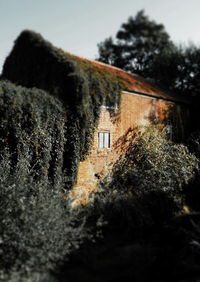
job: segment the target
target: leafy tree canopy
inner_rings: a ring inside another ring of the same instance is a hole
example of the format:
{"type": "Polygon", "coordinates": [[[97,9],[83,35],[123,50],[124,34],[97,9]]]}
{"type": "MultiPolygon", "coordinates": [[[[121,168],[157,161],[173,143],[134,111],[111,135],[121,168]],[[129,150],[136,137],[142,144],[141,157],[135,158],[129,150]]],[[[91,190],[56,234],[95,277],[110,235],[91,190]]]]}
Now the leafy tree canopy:
{"type": "Polygon", "coordinates": [[[154,63],[152,67],[152,72],[157,83],[165,86],[169,89],[178,93],[185,96],[191,100],[197,102],[200,98],[199,88],[200,74],[199,68],[200,62],[200,49],[191,43],[188,47],[180,46],[171,50],[165,50],[160,56],[155,58],[154,63]]]}
{"type": "Polygon", "coordinates": [[[99,54],[98,60],[121,68],[127,71],[135,72],[144,76],[152,76],[152,66],[155,59],[162,53],[167,50],[176,48],[170,39],[170,38],[163,25],[162,24],[158,24],[154,21],[150,20],[148,16],[144,14],[144,10],[142,10],[137,13],[135,17],[130,17],[127,22],[122,24],[120,30],[117,32],[115,40],[111,37],[106,39],[102,43],[98,44],[99,54]]]}

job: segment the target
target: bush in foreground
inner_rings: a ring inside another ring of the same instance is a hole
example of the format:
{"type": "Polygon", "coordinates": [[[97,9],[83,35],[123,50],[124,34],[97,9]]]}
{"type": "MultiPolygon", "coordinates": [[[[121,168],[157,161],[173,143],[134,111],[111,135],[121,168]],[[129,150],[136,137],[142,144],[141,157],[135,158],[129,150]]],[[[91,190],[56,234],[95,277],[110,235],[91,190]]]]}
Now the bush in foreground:
{"type": "Polygon", "coordinates": [[[197,158],[189,152],[186,146],[182,144],[176,144],[166,138],[165,133],[160,131],[154,126],[133,134],[133,138],[125,155],[118,160],[110,174],[101,182],[100,187],[101,191],[94,198],[93,204],[95,213],[99,216],[104,214],[105,221],[113,221],[116,226],[122,224],[123,228],[131,226],[137,232],[138,228],[144,228],[166,221],[174,216],[174,214],[181,211],[185,202],[185,196],[184,194],[185,188],[192,184],[199,170],[199,162],[197,158]]]}
{"type": "Polygon", "coordinates": [[[109,177],[109,187],[118,191],[129,191],[138,196],[151,191],[161,191],[165,192],[170,196],[177,200],[182,193],[183,187],[187,185],[194,180],[197,171],[199,171],[199,163],[197,158],[192,154],[191,154],[186,146],[182,144],[177,144],[168,139],[164,130],[162,132],[154,126],[150,126],[133,134],[133,138],[125,155],[120,158],[115,165],[111,174],[109,177]]]}
{"type": "Polygon", "coordinates": [[[21,282],[24,277],[32,277],[34,272],[47,272],[55,268],[56,264],[78,247],[81,242],[86,235],[87,231],[83,227],[83,220],[80,219],[78,212],[72,212],[69,207],[67,200],[65,201],[61,192],[63,184],[61,180],[53,186],[46,177],[41,177],[38,181],[34,181],[30,174],[31,169],[26,158],[21,157],[13,176],[10,172],[10,162],[8,153],[5,153],[0,166],[0,267],[1,281],[9,281],[8,278],[15,274],[15,279],[11,281],[15,281],[17,273],[21,282]]]}
{"type": "Polygon", "coordinates": [[[88,206],[87,223],[94,226],[96,223],[101,235],[96,245],[84,245],[72,258],[74,265],[67,263],[62,269],[59,281],[138,281],[142,282],[153,281],[165,282],[170,281],[198,281],[200,270],[199,264],[200,254],[200,213],[185,213],[183,209],[185,187],[192,184],[199,170],[197,158],[191,154],[184,145],[174,143],[167,139],[154,128],[150,128],[145,132],[141,133],[133,140],[125,157],[118,161],[111,174],[101,184],[101,191],[94,196],[94,201],[88,206]]]}
{"type": "Polygon", "coordinates": [[[79,216],[78,212],[72,212],[67,201],[64,197],[63,192],[66,187],[66,174],[63,166],[64,144],[65,146],[66,115],[62,103],[57,99],[38,89],[29,89],[15,85],[6,81],[0,81],[0,196],[0,281],[7,281],[35,281],[32,274],[43,272],[54,269],[55,265],[77,247],[88,232],[83,227],[83,220],[79,216]]]}

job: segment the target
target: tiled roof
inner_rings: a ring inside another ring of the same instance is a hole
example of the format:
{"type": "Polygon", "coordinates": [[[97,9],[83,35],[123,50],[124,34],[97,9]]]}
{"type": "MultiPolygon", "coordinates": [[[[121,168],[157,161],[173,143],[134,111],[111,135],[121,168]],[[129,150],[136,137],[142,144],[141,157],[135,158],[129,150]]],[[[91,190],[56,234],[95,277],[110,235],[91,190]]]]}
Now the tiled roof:
{"type": "Polygon", "coordinates": [[[190,103],[185,98],[179,95],[163,90],[156,86],[152,84],[148,81],[142,77],[136,74],[130,73],[127,72],[121,69],[101,62],[88,59],[68,53],[66,53],[66,54],[71,56],[82,63],[88,63],[92,65],[90,66],[94,66],[99,69],[116,76],[122,81],[126,88],[125,91],[135,92],[138,94],[146,94],[146,95],[160,98],[171,101],[185,103],[190,103]]]}

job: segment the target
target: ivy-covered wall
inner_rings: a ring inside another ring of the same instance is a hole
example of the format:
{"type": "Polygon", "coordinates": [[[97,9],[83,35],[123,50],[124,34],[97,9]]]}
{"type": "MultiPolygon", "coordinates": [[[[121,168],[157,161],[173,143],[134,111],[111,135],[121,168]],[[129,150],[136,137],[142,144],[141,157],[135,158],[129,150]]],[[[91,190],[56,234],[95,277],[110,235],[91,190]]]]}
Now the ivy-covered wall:
{"type": "Polygon", "coordinates": [[[10,166],[14,171],[17,167],[19,160],[23,157],[26,161],[35,178],[44,176],[47,177],[50,182],[58,181],[58,177],[62,177],[62,173],[65,169],[65,165],[63,161],[66,124],[66,113],[62,104],[59,100],[36,88],[30,89],[23,87],[17,86],[7,81],[2,80],[0,83],[0,155],[6,151],[4,150],[9,150],[10,160],[11,164],[10,166]]]}
{"type": "Polygon", "coordinates": [[[3,67],[2,78],[7,79],[19,85],[30,87],[36,87],[44,90],[57,97],[63,102],[67,115],[68,124],[65,139],[66,139],[64,151],[64,162],[67,167],[67,174],[72,177],[71,181],[74,182],[76,176],[77,168],[79,161],[84,159],[89,151],[90,145],[94,130],[97,124],[101,105],[104,104],[114,107],[115,105],[120,103],[120,93],[123,83],[116,74],[107,73],[102,69],[96,67],[88,61],[84,61],[61,50],[53,46],[48,42],[43,39],[41,35],[31,31],[23,31],[15,42],[13,49],[7,58],[3,67]]]}

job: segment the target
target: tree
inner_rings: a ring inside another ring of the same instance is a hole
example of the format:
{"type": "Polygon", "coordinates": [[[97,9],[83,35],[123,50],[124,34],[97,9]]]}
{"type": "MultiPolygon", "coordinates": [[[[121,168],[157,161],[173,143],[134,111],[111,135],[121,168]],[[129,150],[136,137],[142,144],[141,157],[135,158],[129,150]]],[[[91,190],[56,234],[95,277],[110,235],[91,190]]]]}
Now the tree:
{"type": "Polygon", "coordinates": [[[104,41],[98,44],[99,54],[98,60],[121,68],[127,71],[136,73],[141,74],[146,77],[152,77],[152,66],[155,59],[162,53],[166,50],[176,48],[170,39],[170,38],[163,25],[162,24],[158,24],[154,21],[150,20],[148,16],[145,15],[143,9],[137,13],[135,17],[130,17],[127,22],[122,24],[120,30],[117,32],[115,40],[111,36],[104,41]]]}
{"type": "Polygon", "coordinates": [[[169,89],[175,92],[185,96],[189,99],[196,102],[200,99],[199,89],[200,87],[200,72],[199,68],[200,62],[200,49],[192,44],[186,47],[181,46],[177,47],[172,50],[166,50],[161,54],[155,58],[154,63],[152,67],[152,71],[157,83],[163,86],[165,86],[169,89]]]}

